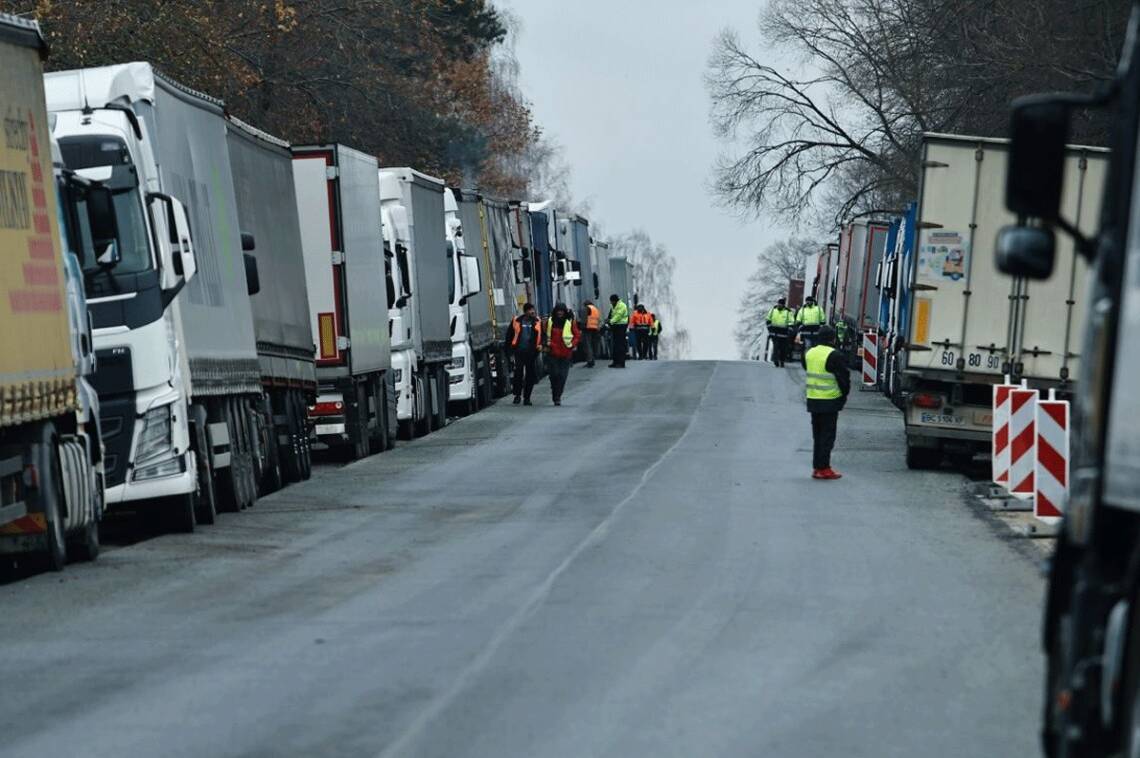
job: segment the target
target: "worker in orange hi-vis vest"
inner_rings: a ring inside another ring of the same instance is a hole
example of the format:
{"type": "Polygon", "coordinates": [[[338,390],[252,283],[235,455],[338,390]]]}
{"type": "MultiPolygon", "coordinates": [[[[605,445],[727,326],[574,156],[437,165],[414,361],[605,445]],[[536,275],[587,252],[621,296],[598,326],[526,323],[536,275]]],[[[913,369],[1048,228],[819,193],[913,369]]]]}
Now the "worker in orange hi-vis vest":
{"type": "Polygon", "coordinates": [[[586,359],[585,368],[594,368],[596,355],[601,352],[601,316],[600,309],[590,300],[586,300],[585,304],[586,318],[584,325],[585,337],[582,341],[586,359]]]}

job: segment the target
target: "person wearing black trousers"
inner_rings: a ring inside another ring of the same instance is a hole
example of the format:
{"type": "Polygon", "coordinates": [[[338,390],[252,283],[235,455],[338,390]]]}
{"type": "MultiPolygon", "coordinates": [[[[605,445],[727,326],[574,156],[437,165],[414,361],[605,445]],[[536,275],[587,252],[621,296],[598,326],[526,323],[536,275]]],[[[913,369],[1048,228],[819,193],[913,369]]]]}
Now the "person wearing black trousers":
{"type": "Polygon", "coordinates": [[[826,480],[841,479],[841,474],[832,468],[830,460],[836,438],[838,417],[850,392],[850,374],[842,353],[834,348],[836,335],[832,328],[826,325],[820,327],[816,335],[815,345],[803,353],[802,361],[806,374],[805,390],[807,410],[811,415],[813,438],[813,471],[812,478],[826,480]]]}

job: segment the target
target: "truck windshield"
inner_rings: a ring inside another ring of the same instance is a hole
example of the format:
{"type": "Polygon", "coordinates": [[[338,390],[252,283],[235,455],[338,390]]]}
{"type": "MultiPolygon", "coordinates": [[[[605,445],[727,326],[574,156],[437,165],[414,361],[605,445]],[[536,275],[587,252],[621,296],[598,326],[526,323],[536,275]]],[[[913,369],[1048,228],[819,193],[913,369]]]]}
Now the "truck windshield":
{"type": "MultiPolygon", "coordinates": [[[[99,136],[65,137],[59,141],[66,167],[75,170],[111,166],[112,176],[105,184],[113,193],[118,231],[118,241],[121,260],[113,270],[114,274],[136,274],[152,268],[152,261],[136,171],[125,142],[116,137],[99,136]]],[[[89,220],[96,242],[100,239],[101,230],[113,228],[108,224],[92,216],[89,220]]],[[[97,270],[100,264],[91,257],[86,255],[81,261],[85,271],[97,270]]],[[[95,249],[102,249],[97,243],[95,249]]]]}

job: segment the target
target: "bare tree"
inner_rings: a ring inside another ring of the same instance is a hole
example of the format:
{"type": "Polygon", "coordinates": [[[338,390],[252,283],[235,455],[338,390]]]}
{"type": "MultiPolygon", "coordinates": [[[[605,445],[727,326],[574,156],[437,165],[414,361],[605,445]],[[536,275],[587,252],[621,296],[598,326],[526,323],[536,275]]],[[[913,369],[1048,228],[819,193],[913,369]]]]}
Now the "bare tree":
{"type": "Polygon", "coordinates": [[[767,335],[763,327],[767,314],[779,298],[787,296],[790,279],[804,279],[806,259],[821,249],[822,244],[806,239],[789,239],[776,242],[757,255],[755,268],[747,280],[738,310],[737,326],[734,331],[734,338],[741,358],[746,360],[763,354],[767,335]]]}
{"type": "Polygon", "coordinates": [[[636,230],[613,238],[610,243],[615,255],[624,255],[633,266],[635,290],[639,301],[659,317],[664,327],[660,341],[660,352],[663,357],[671,359],[684,359],[688,357],[691,344],[690,332],[681,324],[680,311],[673,288],[676,260],[662,244],[654,242],[643,229],[636,230]]]}
{"type": "MultiPolygon", "coordinates": [[[[916,193],[921,133],[938,131],[1001,135],[1006,127],[1009,101],[1015,95],[1050,89],[1087,89],[1108,76],[1123,35],[1128,6],[1124,0],[843,0],[772,0],[760,20],[763,43],[755,53],[728,29],[716,41],[706,76],[714,131],[727,145],[714,169],[714,190],[726,204],[752,214],[763,209],[800,220],[823,209],[830,225],[872,208],[899,207],[916,193]],[[804,73],[795,74],[775,64],[776,57],[798,60],[804,73]]],[[[1077,125],[1076,136],[1103,137],[1104,125],[1089,118],[1077,125]]]]}

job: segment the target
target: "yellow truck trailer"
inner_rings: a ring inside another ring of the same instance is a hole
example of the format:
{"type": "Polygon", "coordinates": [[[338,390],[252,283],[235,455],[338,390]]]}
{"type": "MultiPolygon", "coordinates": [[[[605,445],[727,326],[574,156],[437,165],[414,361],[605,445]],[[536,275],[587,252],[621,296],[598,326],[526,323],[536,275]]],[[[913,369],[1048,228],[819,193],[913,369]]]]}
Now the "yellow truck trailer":
{"type": "Polygon", "coordinates": [[[102,512],[101,445],[98,429],[97,397],[84,378],[94,370],[79,257],[93,244],[77,231],[91,228],[89,223],[78,224],[79,215],[112,207],[98,187],[68,176],[53,155],[43,84],[43,59],[47,51],[36,23],[0,13],[0,115],[3,119],[3,138],[0,142],[0,553],[39,553],[57,570],[65,563],[68,546],[89,559],[98,552],[98,521],[102,512]]]}

